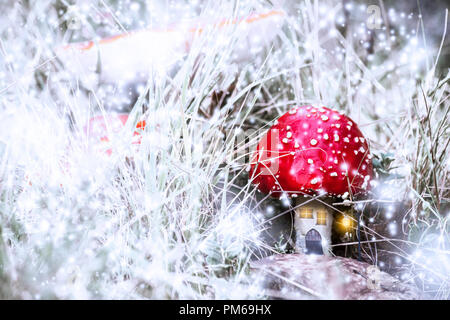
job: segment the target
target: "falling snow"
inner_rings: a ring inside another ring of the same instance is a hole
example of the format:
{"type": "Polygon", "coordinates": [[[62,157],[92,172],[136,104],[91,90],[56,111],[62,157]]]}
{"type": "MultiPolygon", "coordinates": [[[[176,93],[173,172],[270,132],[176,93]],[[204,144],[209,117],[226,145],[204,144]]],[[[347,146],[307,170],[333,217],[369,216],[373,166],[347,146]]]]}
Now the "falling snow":
{"type": "MultiPolygon", "coordinates": [[[[388,6],[378,29],[369,27],[366,2],[341,1],[288,1],[281,7],[271,7],[267,1],[252,0],[224,2],[139,0],[99,1],[42,1],[20,2],[7,0],[0,3],[0,10],[6,18],[0,28],[0,298],[19,299],[238,299],[274,297],[263,289],[263,279],[250,274],[250,263],[274,254],[291,252],[290,213],[295,203],[313,198],[325,199],[340,211],[351,211],[361,219],[362,259],[420,291],[427,298],[450,299],[449,175],[450,165],[449,83],[448,70],[442,67],[445,45],[440,49],[441,37],[448,26],[436,23],[437,41],[432,41],[422,27],[424,17],[388,6]],[[279,129],[269,147],[254,154],[257,145],[273,125],[279,129]],[[252,178],[252,166],[265,155],[271,159],[259,163],[267,176],[252,178]],[[327,193],[326,183],[335,184],[345,182],[345,192],[327,193]],[[308,119],[302,126],[277,120],[283,116],[308,119]],[[295,165],[288,177],[280,170],[281,164],[295,165]],[[266,192],[258,192],[266,184],[271,185],[266,192]],[[364,192],[354,192],[357,184],[364,192]]],[[[333,249],[337,255],[357,259],[356,228],[342,234],[333,249]]],[[[304,297],[301,289],[294,298],[304,297]]],[[[286,288],[276,294],[287,295],[286,288]]],[[[446,17],[444,10],[435,15],[446,17]]]]}

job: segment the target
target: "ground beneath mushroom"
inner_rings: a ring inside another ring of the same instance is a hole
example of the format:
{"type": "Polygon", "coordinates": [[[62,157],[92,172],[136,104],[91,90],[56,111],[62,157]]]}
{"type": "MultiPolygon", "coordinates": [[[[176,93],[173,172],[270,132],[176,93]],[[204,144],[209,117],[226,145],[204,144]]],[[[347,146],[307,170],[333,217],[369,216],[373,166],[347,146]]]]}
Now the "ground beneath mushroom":
{"type": "Polygon", "coordinates": [[[404,283],[384,272],[379,271],[369,264],[348,258],[294,254],[279,254],[251,263],[251,269],[254,276],[262,276],[266,293],[269,297],[287,299],[338,299],[361,300],[372,299],[406,299],[411,300],[423,298],[418,290],[412,285],[404,283]]]}

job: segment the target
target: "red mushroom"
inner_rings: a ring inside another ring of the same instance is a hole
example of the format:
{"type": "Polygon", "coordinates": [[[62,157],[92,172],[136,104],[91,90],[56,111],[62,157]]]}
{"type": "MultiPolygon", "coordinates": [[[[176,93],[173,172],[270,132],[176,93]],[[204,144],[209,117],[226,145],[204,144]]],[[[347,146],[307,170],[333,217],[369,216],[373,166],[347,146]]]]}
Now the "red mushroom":
{"type": "Polygon", "coordinates": [[[329,207],[318,201],[309,201],[302,206],[299,196],[308,195],[326,195],[330,197],[338,197],[347,198],[363,192],[369,187],[369,182],[372,177],[372,167],[368,144],[355,122],[348,117],[337,111],[326,107],[300,106],[294,108],[279,118],[275,125],[271,127],[258,145],[254,160],[251,167],[250,176],[260,191],[267,193],[275,197],[279,197],[283,194],[297,199],[295,212],[296,244],[297,249],[306,253],[329,253],[331,241],[332,211],[329,207]]]}
{"type": "MultiPolygon", "coordinates": [[[[128,119],[128,114],[109,114],[105,116],[102,115],[91,118],[87,124],[84,129],[90,140],[93,144],[94,148],[106,152],[106,154],[111,155],[112,151],[108,144],[111,142],[111,134],[116,134],[123,128],[126,123],[128,119]]],[[[146,122],[143,120],[138,122],[136,126],[136,130],[133,135],[135,138],[132,142],[132,144],[140,144],[142,137],[140,134],[141,131],[145,129],[146,122]]]]}
{"type": "MultiPolygon", "coordinates": [[[[112,150],[110,146],[110,143],[113,138],[110,136],[119,132],[125,125],[128,119],[128,114],[108,114],[104,116],[102,115],[96,116],[90,119],[84,129],[84,133],[89,137],[89,145],[96,151],[107,154],[109,157],[112,153],[112,150]]],[[[146,120],[140,120],[136,126],[136,132],[134,130],[132,144],[140,145],[142,138],[141,133],[145,128],[146,124],[146,120]]],[[[66,160],[61,162],[63,172],[67,174],[70,170],[69,164],[66,160]]],[[[33,184],[28,174],[26,173],[25,178],[29,185],[32,186],[33,184]]],[[[62,184],[60,184],[61,188],[62,184]]]]}
{"type": "Polygon", "coordinates": [[[280,29],[281,23],[286,14],[280,10],[269,10],[232,20],[224,19],[214,22],[208,22],[200,19],[186,23],[175,24],[169,27],[160,26],[156,28],[149,28],[132,31],[93,41],[72,43],[55,49],[56,53],[59,58],[66,66],[68,70],[73,70],[79,75],[86,75],[81,78],[89,85],[95,79],[93,70],[97,70],[97,66],[100,60],[102,66],[100,76],[101,80],[105,82],[116,83],[120,80],[147,80],[150,70],[169,70],[190,51],[195,38],[206,30],[218,32],[229,29],[233,25],[237,27],[238,34],[241,46],[237,46],[235,54],[238,58],[248,60],[254,57],[253,51],[262,49],[276,37],[280,29]]]}

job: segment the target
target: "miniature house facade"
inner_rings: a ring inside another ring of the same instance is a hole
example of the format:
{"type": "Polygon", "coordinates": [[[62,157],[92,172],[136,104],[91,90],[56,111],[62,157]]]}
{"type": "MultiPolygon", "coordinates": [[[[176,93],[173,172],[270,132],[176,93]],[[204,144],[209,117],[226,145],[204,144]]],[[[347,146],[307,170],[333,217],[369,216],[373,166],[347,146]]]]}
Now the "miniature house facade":
{"type": "Polygon", "coordinates": [[[295,209],[295,215],[296,243],[296,251],[308,254],[322,254],[329,255],[331,251],[330,247],[331,243],[331,231],[333,220],[333,215],[331,210],[319,202],[313,201],[295,209]]]}

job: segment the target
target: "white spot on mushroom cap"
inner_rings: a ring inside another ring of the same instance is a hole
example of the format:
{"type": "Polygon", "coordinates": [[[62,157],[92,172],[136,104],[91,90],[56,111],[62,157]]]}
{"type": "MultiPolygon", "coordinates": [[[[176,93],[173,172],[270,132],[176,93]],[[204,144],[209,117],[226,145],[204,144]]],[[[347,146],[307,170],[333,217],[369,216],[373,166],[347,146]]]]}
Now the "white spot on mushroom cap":
{"type": "Polygon", "coordinates": [[[350,140],[346,137],[342,140],[344,140],[344,142],[348,143],[349,141],[350,140]]]}
{"type": "Polygon", "coordinates": [[[325,115],[322,115],[321,117],[322,121],[327,121],[328,119],[329,118],[325,115]]]}
{"type": "Polygon", "coordinates": [[[292,136],[292,132],[288,131],[290,132],[287,132],[286,136],[287,138],[291,138],[292,136]]]}
{"type": "Polygon", "coordinates": [[[294,148],[299,148],[299,146],[298,142],[295,142],[294,148]]]}
{"type": "Polygon", "coordinates": [[[307,161],[309,164],[313,164],[313,160],[312,159],[308,159],[307,161]]]}
{"type": "Polygon", "coordinates": [[[325,133],[323,137],[325,140],[328,140],[329,138],[328,134],[325,133]]]}
{"type": "Polygon", "coordinates": [[[318,128],[317,132],[320,133],[324,132],[323,131],[323,129],[322,128],[318,128]]]}
{"type": "Polygon", "coordinates": [[[318,179],[317,178],[313,178],[310,182],[313,186],[314,185],[318,183],[318,179]]]}
{"type": "Polygon", "coordinates": [[[339,141],[339,136],[336,134],[334,134],[334,141],[337,141],[335,142],[339,141]]]}
{"type": "Polygon", "coordinates": [[[283,138],[282,141],[284,143],[288,143],[288,139],[287,138],[283,138]]]}
{"type": "Polygon", "coordinates": [[[316,139],[311,139],[310,142],[311,145],[314,146],[318,143],[316,139]]]}
{"type": "Polygon", "coordinates": [[[330,176],[334,177],[339,175],[335,172],[331,172],[330,175],[330,176]]]}

